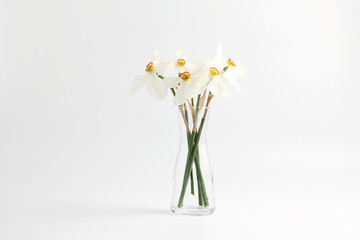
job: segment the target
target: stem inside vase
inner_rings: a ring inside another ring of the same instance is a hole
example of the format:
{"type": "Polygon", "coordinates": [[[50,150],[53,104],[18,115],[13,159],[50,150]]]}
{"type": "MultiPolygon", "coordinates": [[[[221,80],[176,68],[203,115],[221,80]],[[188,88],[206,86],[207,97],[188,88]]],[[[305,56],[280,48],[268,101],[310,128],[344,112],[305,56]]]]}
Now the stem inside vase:
{"type": "Polygon", "coordinates": [[[199,143],[204,124],[205,122],[208,109],[207,108],[213,96],[209,95],[205,111],[200,123],[199,128],[197,128],[197,120],[199,111],[202,106],[200,105],[201,99],[199,93],[197,101],[196,109],[194,109],[194,104],[189,102],[191,109],[193,120],[193,129],[190,134],[189,127],[189,120],[188,115],[185,104],[179,108],[181,112],[182,110],[184,122],[186,126],[187,132],[188,150],[187,157],[183,179],[181,191],[177,205],[178,208],[182,208],[184,199],[186,192],[188,184],[190,177],[191,185],[191,194],[195,195],[194,194],[194,186],[193,169],[193,165],[195,165],[196,172],[196,176],[198,191],[198,202],[199,206],[205,207],[209,206],[208,198],[205,184],[200,164],[199,143]]]}

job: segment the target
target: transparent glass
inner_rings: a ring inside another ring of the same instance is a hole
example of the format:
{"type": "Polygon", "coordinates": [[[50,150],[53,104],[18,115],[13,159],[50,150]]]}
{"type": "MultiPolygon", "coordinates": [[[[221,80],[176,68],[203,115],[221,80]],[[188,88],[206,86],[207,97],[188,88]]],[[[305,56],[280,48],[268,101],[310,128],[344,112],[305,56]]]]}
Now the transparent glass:
{"type": "Polygon", "coordinates": [[[178,154],[174,172],[174,177],[171,209],[173,213],[189,215],[208,215],[213,213],[215,209],[213,175],[210,162],[208,155],[207,142],[207,124],[209,120],[209,107],[203,107],[199,109],[182,106],[178,107],[178,115],[180,126],[180,149],[178,154]]]}

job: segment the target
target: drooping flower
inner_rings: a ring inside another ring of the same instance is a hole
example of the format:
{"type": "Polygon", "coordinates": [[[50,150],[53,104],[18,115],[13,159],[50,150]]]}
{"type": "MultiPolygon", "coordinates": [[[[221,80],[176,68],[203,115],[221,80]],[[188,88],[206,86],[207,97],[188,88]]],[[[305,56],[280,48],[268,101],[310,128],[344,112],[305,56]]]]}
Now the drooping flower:
{"type": "Polygon", "coordinates": [[[138,76],[134,79],[130,88],[130,94],[135,93],[139,89],[146,86],[150,94],[156,99],[161,100],[165,98],[167,94],[168,90],[167,84],[165,82],[163,75],[168,69],[168,64],[161,63],[159,60],[159,52],[155,52],[155,53],[151,61],[147,65],[145,69],[146,74],[138,76]]]}
{"type": "Polygon", "coordinates": [[[222,46],[221,42],[219,42],[217,48],[217,53],[215,57],[215,59],[209,60],[207,60],[207,64],[211,66],[214,66],[224,71],[223,76],[224,74],[224,78],[228,80],[230,84],[234,86],[240,93],[241,91],[241,87],[237,80],[235,79],[240,78],[245,76],[248,70],[246,66],[236,63],[235,65],[235,63],[232,59],[223,57],[222,52],[222,46]]]}

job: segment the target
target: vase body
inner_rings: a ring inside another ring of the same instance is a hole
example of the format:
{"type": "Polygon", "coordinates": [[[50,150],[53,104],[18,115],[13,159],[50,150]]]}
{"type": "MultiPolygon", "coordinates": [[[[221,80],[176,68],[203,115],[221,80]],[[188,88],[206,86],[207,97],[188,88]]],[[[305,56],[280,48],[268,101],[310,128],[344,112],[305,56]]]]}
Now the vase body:
{"type": "Polygon", "coordinates": [[[182,106],[178,106],[178,116],[180,128],[180,147],[175,166],[173,181],[173,187],[171,208],[172,212],[179,214],[192,215],[208,215],[213,213],[215,209],[213,175],[207,148],[207,124],[209,120],[209,107],[204,107],[199,109],[182,106]]]}

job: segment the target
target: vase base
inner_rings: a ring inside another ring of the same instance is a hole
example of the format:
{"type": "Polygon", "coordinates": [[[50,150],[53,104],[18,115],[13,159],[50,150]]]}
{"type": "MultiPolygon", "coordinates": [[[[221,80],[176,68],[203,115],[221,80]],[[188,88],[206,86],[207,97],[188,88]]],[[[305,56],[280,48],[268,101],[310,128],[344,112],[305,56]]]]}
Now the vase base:
{"type": "Polygon", "coordinates": [[[196,206],[183,206],[182,208],[174,207],[171,208],[171,211],[176,214],[182,215],[197,216],[202,216],[211,215],[215,210],[215,208],[204,207],[196,206]]]}

